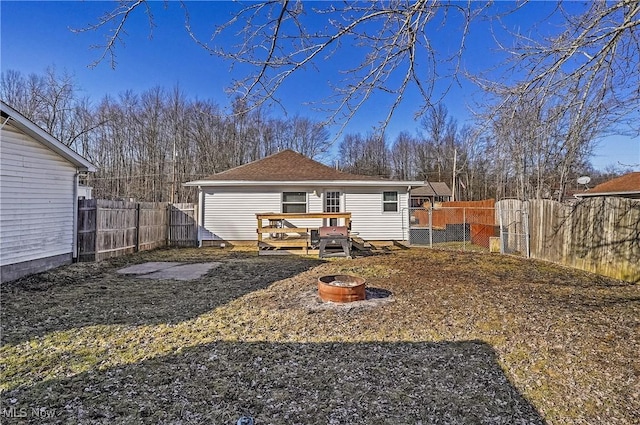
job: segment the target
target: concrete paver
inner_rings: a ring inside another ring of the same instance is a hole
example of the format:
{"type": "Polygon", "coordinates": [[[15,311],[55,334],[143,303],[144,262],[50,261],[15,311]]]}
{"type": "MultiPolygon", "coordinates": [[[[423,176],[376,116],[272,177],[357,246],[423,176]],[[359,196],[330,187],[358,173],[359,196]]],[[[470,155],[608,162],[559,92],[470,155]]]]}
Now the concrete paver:
{"type": "Polygon", "coordinates": [[[210,270],[223,264],[219,262],[197,263],[167,262],[148,262],[146,263],[130,266],[118,270],[117,273],[135,275],[139,278],[150,279],[154,279],[191,280],[199,278],[206,274],[210,270]]]}
{"type": "Polygon", "coordinates": [[[201,277],[214,268],[222,264],[219,262],[209,262],[211,263],[206,263],[184,264],[164,269],[151,273],[137,276],[137,277],[147,279],[161,279],[184,280],[182,281],[197,279],[201,277]]]}
{"type": "Polygon", "coordinates": [[[149,262],[130,266],[118,270],[117,273],[124,274],[146,274],[173,267],[183,264],[185,264],[181,262],[149,262]]]}

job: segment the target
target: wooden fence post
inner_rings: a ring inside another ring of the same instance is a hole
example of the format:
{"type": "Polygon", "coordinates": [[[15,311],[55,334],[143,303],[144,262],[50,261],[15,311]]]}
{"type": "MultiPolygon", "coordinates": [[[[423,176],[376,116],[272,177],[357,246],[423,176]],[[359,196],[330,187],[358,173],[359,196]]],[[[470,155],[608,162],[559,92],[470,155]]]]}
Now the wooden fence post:
{"type": "Polygon", "coordinates": [[[173,223],[172,219],[173,215],[173,203],[169,202],[165,211],[165,212],[167,219],[167,239],[166,243],[167,247],[171,247],[173,241],[171,233],[171,226],[173,223]]]}
{"type": "Polygon", "coordinates": [[[139,252],[140,248],[140,211],[141,205],[138,201],[138,203],[136,203],[136,221],[135,219],[136,224],[135,245],[135,252],[139,252]]]}

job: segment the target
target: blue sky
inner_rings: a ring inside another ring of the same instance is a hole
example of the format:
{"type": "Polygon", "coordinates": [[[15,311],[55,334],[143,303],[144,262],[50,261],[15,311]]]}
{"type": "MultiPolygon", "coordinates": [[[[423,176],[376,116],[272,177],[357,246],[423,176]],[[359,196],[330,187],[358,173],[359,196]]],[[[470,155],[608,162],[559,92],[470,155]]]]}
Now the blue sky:
{"type": "MultiPolygon", "coordinates": [[[[229,63],[209,54],[190,39],[184,28],[184,14],[177,2],[152,2],[155,28],[150,30],[147,18],[141,11],[131,16],[124,42],[117,49],[117,68],[111,69],[108,59],[93,68],[89,67],[102,53],[89,47],[103,42],[104,32],[73,33],[69,28],[82,28],[97,21],[98,17],[114,7],[114,3],[98,1],[4,1],[0,2],[1,23],[0,64],[2,71],[13,69],[25,74],[34,73],[42,74],[48,66],[55,66],[58,72],[66,71],[74,75],[77,83],[92,101],[97,102],[106,94],[116,95],[126,89],[138,93],[157,86],[170,89],[178,85],[189,98],[210,99],[224,107],[229,105],[229,97],[225,90],[230,84],[233,76],[229,63]]],[[[346,50],[315,69],[308,69],[291,80],[279,94],[289,115],[297,114],[320,120],[322,116],[307,103],[311,100],[321,100],[331,93],[327,80],[337,81],[338,69],[344,69],[352,51],[346,50]]],[[[610,137],[601,143],[592,162],[598,169],[613,164],[640,164],[640,138],[610,137]]],[[[214,31],[214,24],[226,21],[236,6],[224,1],[189,2],[189,10],[194,30],[205,42],[214,31]]],[[[473,29],[468,40],[464,66],[473,71],[490,67],[500,56],[493,47],[488,27],[481,25],[473,29]]],[[[461,79],[462,86],[454,85],[444,101],[450,112],[462,125],[468,116],[467,107],[479,100],[477,92],[471,84],[461,79]]],[[[358,116],[346,127],[346,132],[367,132],[385,117],[389,99],[379,98],[368,103],[358,116]]],[[[408,96],[388,128],[388,135],[391,140],[401,130],[415,131],[419,125],[414,119],[419,97],[408,96]]],[[[541,3],[533,3],[529,12],[517,16],[535,19],[543,16],[547,12],[541,3]]],[[[443,48],[454,49],[456,45],[446,46],[449,39],[444,32],[433,41],[443,48]]],[[[529,24],[512,20],[507,24],[524,28],[529,24]]],[[[218,40],[221,45],[235,42],[230,38],[218,40]]],[[[278,109],[273,109],[273,115],[284,113],[278,109]]],[[[509,3],[498,3],[498,7],[504,7],[509,3]]]]}

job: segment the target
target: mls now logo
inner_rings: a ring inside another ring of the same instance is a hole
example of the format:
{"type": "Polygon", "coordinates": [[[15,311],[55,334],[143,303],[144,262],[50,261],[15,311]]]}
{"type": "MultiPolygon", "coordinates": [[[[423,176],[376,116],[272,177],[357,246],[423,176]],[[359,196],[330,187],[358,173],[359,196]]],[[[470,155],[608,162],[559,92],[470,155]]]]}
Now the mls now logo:
{"type": "Polygon", "coordinates": [[[32,417],[43,418],[51,418],[55,417],[56,413],[55,409],[49,409],[45,407],[36,408],[32,408],[29,410],[25,408],[10,407],[8,408],[3,408],[0,412],[0,417],[11,418],[25,418],[29,416],[29,413],[32,417]]]}

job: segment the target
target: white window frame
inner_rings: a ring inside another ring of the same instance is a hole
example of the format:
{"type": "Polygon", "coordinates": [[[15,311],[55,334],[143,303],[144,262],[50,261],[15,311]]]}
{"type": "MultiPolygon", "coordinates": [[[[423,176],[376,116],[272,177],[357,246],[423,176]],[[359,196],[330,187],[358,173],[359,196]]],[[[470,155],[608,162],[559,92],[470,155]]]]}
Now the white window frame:
{"type": "Polygon", "coordinates": [[[325,192],[324,207],[323,205],[324,212],[341,212],[341,191],[337,190],[327,190],[325,192]],[[329,200],[337,201],[334,205],[329,205],[329,200]]]}
{"type": "MultiPolygon", "coordinates": [[[[299,191],[288,191],[282,192],[281,199],[281,209],[282,213],[285,213],[285,206],[292,205],[304,205],[304,209],[303,213],[308,213],[308,196],[307,192],[299,191]],[[290,201],[285,201],[285,196],[288,194],[304,194],[304,201],[298,201],[294,202],[290,201]]],[[[302,212],[297,212],[300,213],[302,212]]]]}
{"type": "Polygon", "coordinates": [[[383,191],[382,194],[382,212],[387,214],[390,213],[398,213],[399,211],[399,192],[397,191],[383,191]],[[395,200],[393,201],[386,201],[385,198],[385,194],[392,194],[390,193],[395,193],[395,200]],[[386,210],[385,207],[387,205],[395,205],[395,209],[393,210],[386,210]]]}

